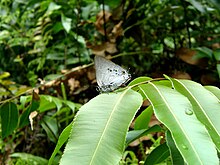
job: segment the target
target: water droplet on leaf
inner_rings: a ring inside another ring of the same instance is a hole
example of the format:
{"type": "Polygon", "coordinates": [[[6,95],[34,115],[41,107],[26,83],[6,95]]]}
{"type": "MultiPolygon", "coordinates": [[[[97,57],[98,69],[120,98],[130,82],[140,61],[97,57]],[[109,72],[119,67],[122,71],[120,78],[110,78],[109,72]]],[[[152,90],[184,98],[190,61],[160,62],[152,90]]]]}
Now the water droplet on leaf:
{"type": "Polygon", "coordinates": [[[184,145],[182,145],[182,147],[183,149],[188,150],[188,147],[184,145]]]}
{"type": "Polygon", "coordinates": [[[189,109],[186,109],[185,112],[187,115],[193,115],[193,111],[189,109]]]}

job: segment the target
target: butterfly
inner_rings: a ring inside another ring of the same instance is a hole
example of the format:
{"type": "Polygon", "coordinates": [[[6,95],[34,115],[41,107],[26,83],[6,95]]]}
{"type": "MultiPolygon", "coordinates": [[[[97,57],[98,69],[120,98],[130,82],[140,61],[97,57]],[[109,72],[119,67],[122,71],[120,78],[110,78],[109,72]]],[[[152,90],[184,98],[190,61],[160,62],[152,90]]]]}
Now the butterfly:
{"type": "Polygon", "coordinates": [[[97,83],[101,92],[109,92],[114,90],[118,88],[130,80],[131,76],[128,72],[127,70],[107,59],[101,56],[95,56],[95,61],[94,59],[95,64],[96,74],[97,83]]]}

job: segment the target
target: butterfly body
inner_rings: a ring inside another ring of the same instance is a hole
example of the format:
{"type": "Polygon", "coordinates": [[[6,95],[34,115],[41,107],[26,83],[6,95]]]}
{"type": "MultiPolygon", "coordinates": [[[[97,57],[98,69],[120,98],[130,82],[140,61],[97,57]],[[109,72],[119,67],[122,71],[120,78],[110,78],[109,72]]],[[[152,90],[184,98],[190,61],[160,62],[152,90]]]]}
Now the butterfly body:
{"type": "Polygon", "coordinates": [[[131,75],[123,68],[109,60],[108,60],[103,57],[99,56],[95,56],[95,61],[96,75],[97,83],[101,92],[107,92],[112,91],[118,88],[127,82],[131,77],[131,75]]]}

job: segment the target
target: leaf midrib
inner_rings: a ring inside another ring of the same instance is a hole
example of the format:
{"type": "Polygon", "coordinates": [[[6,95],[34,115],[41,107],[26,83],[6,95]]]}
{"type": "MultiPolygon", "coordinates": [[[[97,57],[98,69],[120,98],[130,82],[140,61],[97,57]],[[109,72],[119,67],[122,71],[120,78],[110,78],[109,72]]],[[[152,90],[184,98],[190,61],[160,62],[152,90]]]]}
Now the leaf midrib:
{"type": "Polygon", "coordinates": [[[213,130],[215,130],[216,133],[220,136],[220,135],[211,121],[209,117],[206,116],[209,116],[205,113],[206,111],[204,109],[197,100],[191,92],[192,91],[189,91],[187,87],[181,82],[178,80],[176,79],[174,80],[181,84],[184,88],[189,94],[195,102],[198,107],[200,108],[204,115],[206,119],[207,119],[213,130]]]}
{"type": "Polygon", "coordinates": [[[121,99],[122,101],[123,96],[127,93],[130,88],[129,87],[126,91],[125,89],[125,92],[121,94],[121,95],[113,108],[113,109],[108,120],[107,121],[106,125],[100,137],[100,140],[98,142],[93,155],[91,159],[90,164],[91,165],[93,161],[98,150],[102,140],[108,127],[114,113],[117,108],[116,108],[120,102],[121,99]]]}
{"type": "MultiPolygon", "coordinates": [[[[178,120],[177,119],[174,114],[174,112],[173,114],[171,110],[170,112],[173,116],[176,122],[176,124],[177,122],[180,128],[184,134],[189,143],[190,143],[191,147],[198,158],[198,161],[199,159],[201,163],[202,161],[200,159],[200,158],[197,153],[195,149],[192,144],[192,142],[188,139],[190,139],[187,135],[185,131],[178,120]]],[[[152,85],[161,97],[163,100],[165,104],[168,108],[169,109],[173,109],[168,105],[166,100],[158,89],[153,83],[149,82],[150,85],[152,85]]],[[[148,99],[150,100],[142,89],[141,89],[148,99]]],[[[152,106],[154,107],[153,103],[152,106]]]]}

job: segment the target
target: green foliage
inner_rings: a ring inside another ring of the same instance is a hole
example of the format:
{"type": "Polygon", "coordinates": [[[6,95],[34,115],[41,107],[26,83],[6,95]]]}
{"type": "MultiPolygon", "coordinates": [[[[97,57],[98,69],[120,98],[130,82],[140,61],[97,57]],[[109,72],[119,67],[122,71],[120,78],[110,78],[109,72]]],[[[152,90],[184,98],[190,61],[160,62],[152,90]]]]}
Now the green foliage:
{"type": "Polygon", "coordinates": [[[162,0],[150,0],[116,1],[106,0],[56,1],[46,0],[42,1],[30,0],[1,0],[0,5],[0,95],[1,139],[0,143],[1,153],[0,162],[15,164],[48,164],[58,164],[62,155],[61,163],[72,161],[68,156],[78,156],[83,162],[77,161],[81,164],[89,161],[89,155],[93,155],[92,160],[106,164],[105,160],[110,160],[109,165],[113,162],[123,164],[153,164],[154,162],[164,164],[193,164],[195,160],[199,164],[218,164],[215,147],[220,152],[219,105],[220,94],[219,90],[220,74],[220,38],[220,4],[218,0],[184,0],[180,1],[162,0]],[[91,54],[100,55],[116,55],[118,62],[131,68],[130,72],[137,78],[132,81],[125,90],[120,90],[115,93],[102,94],[90,100],[97,94],[90,88],[94,86],[93,69],[86,67],[77,67],[91,61],[91,54]],[[187,74],[192,81],[167,78],[156,78],[166,74],[177,78],[179,72],[187,74]],[[35,143],[47,146],[56,145],[55,149],[46,153],[39,152],[40,147],[35,143]],[[141,104],[141,99],[150,101],[152,105],[144,106],[138,111],[141,104]],[[154,115],[162,124],[150,126],[154,115]],[[131,147],[131,143],[139,141],[138,147],[131,147]],[[81,104],[85,103],[76,117],[75,115],[81,104]],[[39,93],[30,94],[33,86],[39,93]],[[63,154],[63,145],[67,142],[66,149],[63,154]],[[86,76],[90,77],[88,82],[83,80],[86,76]],[[147,136],[150,140],[142,141],[147,136]],[[10,153],[12,158],[10,163],[10,153]]]}
{"type": "MultiPolygon", "coordinates": [[[[141,100],[138,92],[144,94],[150,101],[157,119],[161,121],[171,133],[166,134],[168,142],[157,146],[147,157],[145,164],[153,163],[152,160],[156,163],[166,160],[169,155],[174,158],[173,162],[192,164],[196,162],[200,164],[218,164],[219,160],[217,154],[216,147],[219,151],[219,126],[217,122],[219,118],[220,111],[219,99],[205,88],[199,84],[192,81],[172,79],[166,76],[172,86],[167,86],[167,80],[155,81],[144,81],[141,83],[137,80],[132,81],[134,85],[123,91],[123,92],[112,94],[102,94],[93,99],[82,107],[73,123],[73,129],[71,133],[63,155],[60,164],[72,161],[82,164],[92,164],[97,160],[96,164],[107,164],[109,158],[112,165],[112,161],[119,162],[119,158],[122,157],[124,141],[124,135],[133,117],[131,114],[136,112],[140,106],[139,100],[141,100]],[[88,143],[88,135],[92,141],[88,143]],[[131,90],[133,86],[137,93],[131,90]],[[122,116],[126,113],[126,119],[122,116]],[[212,111],[209,110],[212,106],[212,111]]],[[[154,127],[143,129],[138,129],[127,133],[127,142],[129,143],[142,136],[157,131],[161,131],[160,127],[154,127]]],[[[148,121],[152,113],[148,113],[141,116],[138,120],[148,121]]],[[[219,88],[214,91],[219,94],[219,88]]]]}
{"type": "Polygon", "coordinates": [[[170,154],[168,146],[167,147],[166,143],[164,143],[160,145],[152,151],[150,155],[149,155],[145,161],[145,163],[143,164],[148,165],[152,165],[160,163],[164,161],[170,154]]]}
{"type": "Polygon", "coordinates": [[[4,104],[0,107],[1,122],[2,132],[1,130],[2,134],[2,138],[4,138],[13,133],[14,129],[17,127],[18,121],[18,111],[16,106],[17,105],[11,102],[6,102],[8,103],[4,104]]]}
{"type": "Polygon", "coordinates": [[[0,9],[3,14],[0,26],[2,30],[0,34],[0,54],[1,64],[0,71],[8,70],[16,81],[21,83],[25,83],[28,81],[32,86],[36,85],[38,76],[43,77],[49,74],[55,73],[60,70],[66,68],[70,65],[89,60],[88,52],[85,47],[85,42],[82,37],[74,32],[76,28],[77,20],[77,15],[73,9],[76,4],[72,2],[67,3],[61,2],[56,3],[48,0],[43,2],[33,1],[28,2],[18,1],[8,1],[8,3],[0,2],[0,9]],[[52,67],[55,65],[59,65],[59,69],[52,67]],[[15,77],[18,73],[22,73],[19,77],[15,77]],[[62,65],[64,61],[66,65],[62,65]]]}
{"type": "Polygon", "coordinates": [[[10,157],[15,158],[19,158],[20,160],[19,162],[19,159],[16,163],[16,165],[20,165],[18,164],[25,165],[23,164],[30,165],[28,164],[32,165],[30,164],[43,165],[47,165],[47,162],[49,162],[45,159],[40,157],[25,153],[14,153],[10,155],[12,156],[10,157]]]}
{"type": "MultiPolygon", "coordinates": [[[[0,109],[1,119],[1,138],[6,142],[1,145],[1,152],[6,153],[4,150],[8,151],[7,150],[6,145],[11,145],[15,139],[17,143],[13,145],[15,146],[10,148],[13,154],[12,153],[13,162],[24,164],[30,164],[34,162],[38,164],[42,164],[41,159],[34,155],[23,153],[13,153],[13,151],[23,140],[22,136],[24,136],[21,130],[28,126],[32,128],[34,132],[32,132],[33,136],[37,136],[34,133],[40,125],[45,132],[44,135],[49,141],[55,143],[53,144],[59,143],[63,144],[66,140],[61,141],[63,142],[58,141],[58,138],[63,126],[65,127],[67,123],[71,122],[75,114],[77,106],[72,102],[58,98],[47,95],[39,95],[33,92],[33,94],[28,96],[24,96],[20,97],[20,104],[16,104],[12,102],[7,102],[1,105],[0,109]],[[32,112],[37,112],[38,117],[32,117],[32,112]],[[42,118],[39,120],[39,116],[43,116],[42,118]]],[[[59,155],[53,159],[53,164],[59,160],[59,155]]],[[[63,138],[68,138],[68,135],[63,138]]],[[[45,164],[47,164],[47,160],[46,160],[45,164]]],[[[6,157],[7,155],[2,154],[6,157]]]]}

